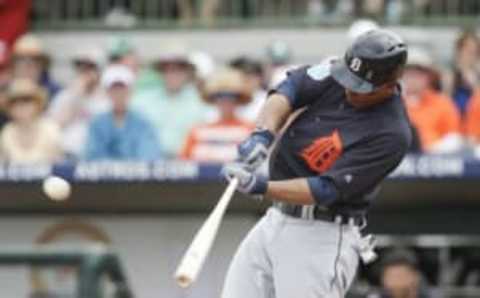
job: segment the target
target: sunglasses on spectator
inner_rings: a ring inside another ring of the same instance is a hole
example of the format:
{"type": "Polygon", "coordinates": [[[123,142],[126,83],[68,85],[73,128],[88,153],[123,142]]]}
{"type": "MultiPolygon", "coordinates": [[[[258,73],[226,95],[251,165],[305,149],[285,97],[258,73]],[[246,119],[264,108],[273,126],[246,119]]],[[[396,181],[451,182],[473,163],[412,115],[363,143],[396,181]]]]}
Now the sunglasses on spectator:
{"type": "Polygon", "coordinates": [[[191,66],[188,62],[182,61],[170,61],[168,62],[162,62],[158,64],[158,68],[163,71],[174,70],[186,70],[191,68],[191,66]]]}
{"type": "Polygon", "coordinates": [[[75,68],[80,71],[89,70],[94,70],[98,69],[97,65],[96,64],[89,61],[79,60],[77,60],[73,62],[75,68]]]}
{"type": "Polygon", "coordinates": [[[226,100],[227,101],[238,101],[242,98],[242,94],[235,92],[217,92],[212,94],[208,97],[213,101],[222,101],[226,100]]]}
{"type": "Polygon", "coordinates": [[[19,56],[15,56],[14,58],[14,62],[42,62],[43,60],[42,56],[34,55],[23,55],[19,56]]]}
{"type": "Polygon", "coordinates": [[[34,98],[29,96],[19,96],[11,99],[10,99],[9,103],[8,101],[9,105],[11,105],[19,103],[29,103],[34,101],[34,98]]]}

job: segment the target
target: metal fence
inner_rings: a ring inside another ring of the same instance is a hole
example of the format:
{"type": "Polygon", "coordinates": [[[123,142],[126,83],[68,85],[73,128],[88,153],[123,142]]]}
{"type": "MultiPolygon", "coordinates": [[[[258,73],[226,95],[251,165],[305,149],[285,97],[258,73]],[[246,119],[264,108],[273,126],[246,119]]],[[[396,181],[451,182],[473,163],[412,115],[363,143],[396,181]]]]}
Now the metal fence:
{"type": "Polygon", "coordinates": [[[480,13],[480,1],[476,0],[288,0],[35,0],[33,4],[32,18],[34,27],[43,29],[100,28],[176,28],[266,26],[311,26],[348,24],[352,19],[362,17],[372,18],[384,23],[395,24],[470,25],[478,23],[477,17],[480,13]]]}

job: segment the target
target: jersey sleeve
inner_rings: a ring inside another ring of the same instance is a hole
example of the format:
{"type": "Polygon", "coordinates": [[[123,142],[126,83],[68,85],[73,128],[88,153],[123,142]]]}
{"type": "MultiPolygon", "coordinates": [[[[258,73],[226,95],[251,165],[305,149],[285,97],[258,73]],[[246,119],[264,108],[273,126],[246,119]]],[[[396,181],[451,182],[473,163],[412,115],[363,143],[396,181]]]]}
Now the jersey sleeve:
{"type": "Polygon", "coordinates": [[[274,89],[269,92],[269,94],[278,93],[286,96],[291,106],[295,110],[309,105],[314,101],[320,99],[324,91],[327,85],[328,87],[327,80],[330,76],[330,68],[335,57],[330,57],[325,59],[317,65],[301,67],[291,71],[287,72],[287,78],[274,89]]]}
{"type": "Polygon", "coordinates": [[[338,160],[333,167],[321,176],[331,179],[337,188],[339,194],[337,200],[344,201],[350,201],[360,199],[374,190],[377,185],[391,172],[396,168],[403,158],[407,151],[410,143],[410,138],[405,136],[387,135],[383,135],[361,143],[350,149],[338,160]]]}
{"type": "Polygon", "coordinates": [[[276,93],[283,95],[287,98],[292,108],[296,109],[302,106],[301,102],[302,98],[301,92],[303,81],[305,78],[305,71],[306,67],[303,67],[293,70],[287,72],[287,77],[273,89],[269,90],[269,95],[276,93]]]}

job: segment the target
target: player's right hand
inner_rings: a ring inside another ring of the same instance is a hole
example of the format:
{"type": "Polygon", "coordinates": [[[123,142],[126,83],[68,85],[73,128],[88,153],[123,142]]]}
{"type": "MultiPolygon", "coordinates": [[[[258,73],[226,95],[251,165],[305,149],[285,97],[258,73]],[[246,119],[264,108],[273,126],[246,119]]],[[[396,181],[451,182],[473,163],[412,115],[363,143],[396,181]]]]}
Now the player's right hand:
{"type": "Polygon", "coordinates": [[[250,135],[247,139],[238,146],[238,151],[239,161],[243,163],[247,166],[249,170],[254,171],[260,167],[266,160],[268,156],[268,150],[272,144],[275,137],[273,133],[266,129],[264,130],[257,130],[250,135]]]}
{"type": "Polygon", "coordinates": [[[234,179],[238,179],[238,183],[237,190],[244,194],[251,195],[254,199],[260,200],[267,190],[267,181],[265,177],[255,174],[251,172],[246,168],[244,164],[240,163],[231,163],[224,166],[222,170],[222,175],[224,179],[228,182],[234,179]]]}

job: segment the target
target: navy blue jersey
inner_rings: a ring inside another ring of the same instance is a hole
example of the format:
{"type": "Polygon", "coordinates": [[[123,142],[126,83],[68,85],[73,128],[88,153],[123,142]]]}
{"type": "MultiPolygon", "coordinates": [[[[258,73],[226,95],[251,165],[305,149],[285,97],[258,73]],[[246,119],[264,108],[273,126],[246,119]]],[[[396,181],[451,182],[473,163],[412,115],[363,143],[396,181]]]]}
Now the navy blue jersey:
{"type": "Polygon", "coordinates": [[[272,154],[270,162],[270,180],[281,180],[319,175],[333,181],[340,195],[329,208],[336,211],[362,210],[369,206],[372,191],[400,162],[406,153],[411,141],[411,132],[399,88],[393,97],[378,105],[364,109],[355,109],[347,100],[344,88],[331,77],[329,72],[331,61],[327,60],[318,65],[302,67],[290,72],[285,80],[270,93],[281,93],[287,97],[293,110],[306,108],[290,125],[282,136],[272,154]]]}

